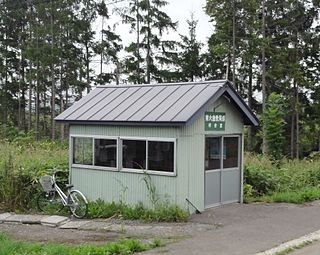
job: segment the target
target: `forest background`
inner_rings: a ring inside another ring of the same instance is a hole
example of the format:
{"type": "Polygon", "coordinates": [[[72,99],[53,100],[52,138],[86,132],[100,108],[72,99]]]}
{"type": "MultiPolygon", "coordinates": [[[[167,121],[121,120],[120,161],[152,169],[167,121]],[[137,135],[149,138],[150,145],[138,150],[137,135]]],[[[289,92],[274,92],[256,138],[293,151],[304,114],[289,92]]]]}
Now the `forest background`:
{"type": "Polygon", "coordinates": [[[257,114],[262,122],[259,128],[246,128],[246,150],[266,154],[275,159],[284,158],[301,158],[320,148],[320,0],[286,0],[282,1],[256,0],[207,0],[203,15],[209,15],[214,29],[206,44],[197,40],[197,19],[191,15],[188,21],[189,34],[179,35],[179,40],[169,40],[166,33],[177,33],[177,22],[171,19],[163,8],[171,3],[164,0],[129,0],[125,1],[83,0],[1,0],[0,5],[0,136],[7,139],[19,135],[32,136],[36,139],[66,140],[68,129],[66,125],[55,125],[54,117],[99,84],[131,84],[194,81],[218,79],[229,79],[240,94],[257,114]],[[129,27],[128,31],[120,31],[108,21],[115,16],[129,27]],[[133,40],[126,45],[121,41],[125,34],[131,33],[133,40]],[[99,71],[92,69],[92,60],[99,58],[99,71]],[[96,31],[93,25],[98,19],[102,19],[101,28],[96,31]]]}

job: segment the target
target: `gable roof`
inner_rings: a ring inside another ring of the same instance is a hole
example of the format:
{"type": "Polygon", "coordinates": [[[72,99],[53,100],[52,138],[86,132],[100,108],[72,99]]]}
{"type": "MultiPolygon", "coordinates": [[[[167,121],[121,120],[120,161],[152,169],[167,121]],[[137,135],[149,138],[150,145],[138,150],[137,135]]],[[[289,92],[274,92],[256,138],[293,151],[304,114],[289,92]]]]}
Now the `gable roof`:
{"type": "Polygon", "coordinates": [[[115,85],[99,86],[55,118],[56,121],[61,122],[84,124],[134,125],[163,125],[167,126],[180,125],[187,125],[192,123],[198,118],[219,98],[223,95],[227,95],[243,116],[245,124],[257,126],[260,123],[255,115],[233,88],[229,81],[223,80],[217,80],[215,81],[189,82],[187,83],[175,83],[132,85],[115,85]]]}

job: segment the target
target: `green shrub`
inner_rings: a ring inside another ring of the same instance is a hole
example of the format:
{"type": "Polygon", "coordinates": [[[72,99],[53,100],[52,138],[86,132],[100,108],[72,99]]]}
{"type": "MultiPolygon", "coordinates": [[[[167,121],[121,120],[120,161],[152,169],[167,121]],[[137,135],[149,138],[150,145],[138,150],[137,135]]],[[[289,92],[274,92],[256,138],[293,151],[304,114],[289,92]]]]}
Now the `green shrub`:
{"type": "Polygon", "coordinates": [[[307,159],[313,161],[315,160],[318,161],[320,160],[320,151],[315,151],[311,153],[310,154],[307,159]]]}
{"type": "Polygon", "coordinates": [[[245,182],[244,187],[244,200],[247,202],[254,201],[277,202],[283,202],[302,203],[308,201],[312,201],[319,198],[320,178],[320,161],[307,159],[301,160],[292,160],[282,159],[276,167],[267,157],[259,156],[255,156],[251,154],[246,154],[245,159],[245,163],[244,178],[245,182]]]}
{"type": "Polygon", "coordinates": [[[276,180],[272,173],[266,169],[267,168],[252,165],[251,167],[250,165],[245,167],[244,173],[244,177],[245,183],[251,185],[252,189],[252,195],[256,196],[261,195],[267,194],[270,192],[275,191],[276,185],[276,180]]]}
{"type": "Polygon", "coordinates": [[[248,184],[244,184],[243,189],[244,202],[248,202],[250,198],[254,196],[254,194],[258,193],[253,189],[252,185],[248,184]]]}

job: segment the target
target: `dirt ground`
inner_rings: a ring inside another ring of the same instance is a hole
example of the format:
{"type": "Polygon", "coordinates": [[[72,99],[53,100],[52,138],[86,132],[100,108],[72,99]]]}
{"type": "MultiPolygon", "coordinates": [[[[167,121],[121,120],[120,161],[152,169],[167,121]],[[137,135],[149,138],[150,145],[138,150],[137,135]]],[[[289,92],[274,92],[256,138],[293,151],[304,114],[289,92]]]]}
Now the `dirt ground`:
{"type": "Polygon", "coordinates": [[[87,243],[100,245],[108,242],[115,241],[123,236],[119,235],[121,234],[110,232],[103,232],[79,230],[67,229],[62,229],[39,225],[17,224],[0,224],[0,232],[4,233],[16,240],[36,242],[49,242],[71,244],[77,245],[80,244],[87,244],[87,243]]]}

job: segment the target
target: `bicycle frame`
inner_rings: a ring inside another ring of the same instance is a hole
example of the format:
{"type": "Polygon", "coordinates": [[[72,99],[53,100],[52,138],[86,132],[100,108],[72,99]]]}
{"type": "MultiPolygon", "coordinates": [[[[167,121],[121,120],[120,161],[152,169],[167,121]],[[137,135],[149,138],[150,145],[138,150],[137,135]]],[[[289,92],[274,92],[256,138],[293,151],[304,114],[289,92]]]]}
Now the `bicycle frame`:
{"type": "Polygon", "coordinates": [[[54,184],[54,188],[57,193],[58,193],[62,200],[63,205],[66,206],[68,203],[68,198],[67,196],[60,188],[56,183],[55,181],[54,184]]]}

